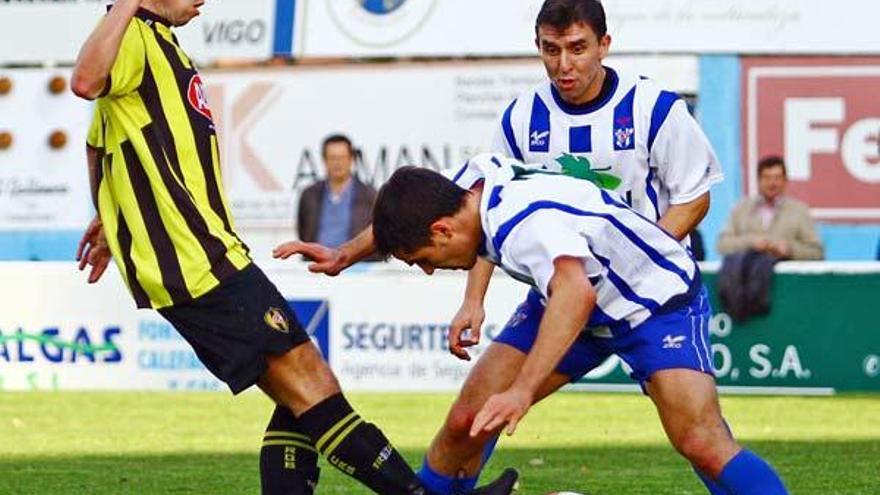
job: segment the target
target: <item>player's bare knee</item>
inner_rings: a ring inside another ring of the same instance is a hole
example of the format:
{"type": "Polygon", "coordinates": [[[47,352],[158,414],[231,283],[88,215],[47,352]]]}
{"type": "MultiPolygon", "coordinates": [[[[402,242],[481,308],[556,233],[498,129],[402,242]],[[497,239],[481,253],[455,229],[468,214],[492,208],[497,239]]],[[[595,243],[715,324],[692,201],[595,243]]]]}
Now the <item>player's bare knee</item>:
{"type": "Polygon", "coordinates": [[[458,440],[468,439],[471,426],[477,411],[471,407],[460,402],[456,402],[452,407],[449,412],[446,419],[445,428],[447,435],[458,440]]]}
{"type": "Polygon", "coordinates": [[[735,442],[723,431],[713,425],[696,425],[687,429],[672,439],[675,448],[696,467],[707,474],[717,475],[731,456],[731,452],[737,448],[735,442]]]}
{"type": "Polygon", "coordinates": [[[290,408],[296,412],[306,409],[331,396],[341,391],[338,381],[327,364],[316,351],[309,349],[307,344],[295,348],[282,355],[266,355],[267,371],[262,380],[273,393],[271,394],[276,401],[290,408]]]}
{"type": "Polygon", "coordinates": [[[323,371],[321,375],[319,375],[319,387],[321,395],[328,397],[341,392],[341,388],[336,377],[332,372],[328,366],[323,371]]]}

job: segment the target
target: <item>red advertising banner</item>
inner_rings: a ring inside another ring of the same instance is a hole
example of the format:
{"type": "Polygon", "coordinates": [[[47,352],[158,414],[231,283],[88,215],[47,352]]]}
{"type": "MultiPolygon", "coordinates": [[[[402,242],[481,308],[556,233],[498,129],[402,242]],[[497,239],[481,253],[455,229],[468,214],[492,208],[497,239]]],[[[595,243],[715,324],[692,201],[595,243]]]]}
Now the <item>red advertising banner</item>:
{"type": "Polygon", "coordinates": [[[743,169],[745,190],[748,195],[757,195],[757,164],[761,157],[773,154],[783,156],[787,165],[789,180],[788,193],[808,203],[815,218],[825,221],[880,223],[880,57],[800,57],[796,58],[744,57],[743,62],[743,169]]]}

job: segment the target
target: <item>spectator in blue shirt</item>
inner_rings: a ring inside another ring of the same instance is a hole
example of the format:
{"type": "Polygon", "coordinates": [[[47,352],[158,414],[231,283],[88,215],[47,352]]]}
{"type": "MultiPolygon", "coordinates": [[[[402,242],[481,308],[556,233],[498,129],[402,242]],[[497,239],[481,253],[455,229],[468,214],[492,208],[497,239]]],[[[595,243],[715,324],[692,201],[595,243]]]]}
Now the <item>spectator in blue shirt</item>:
{"type": "Polygon", "coordinates": [[[304,190],[300,198],[298,213],[297,229],[300,240],[306,242],[315,242],[331,248],[337,247],[356,235],[370,224],[372,207],[376,196],[376,191],[353,175],[353,169],[355,154],[351,140],[343,134],[333,134],[324,139],[322,146],[322,156],[326,170],[326,179],[318,182],[304,190]]]}

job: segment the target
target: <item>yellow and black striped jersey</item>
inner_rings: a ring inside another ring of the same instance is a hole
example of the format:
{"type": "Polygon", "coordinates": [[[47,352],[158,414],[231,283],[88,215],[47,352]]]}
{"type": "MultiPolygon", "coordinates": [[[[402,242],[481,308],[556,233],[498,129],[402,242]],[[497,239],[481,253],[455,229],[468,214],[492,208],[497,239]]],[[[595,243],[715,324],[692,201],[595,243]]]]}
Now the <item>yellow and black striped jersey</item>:
{"type": "MultiPolygon", "coordinates": [[[[93,115],[87,135],[86,143],[88,147],[95,151],[94,163],[89,162],[90,187],[95,188],[94,184],[100,184],[102,179],[103,169],[103,162],[105,155],[105,144],[104,140],[105,128],[105,119],[99,105],[95,104],[93,111],[93,115]],[[93,178],[91,174],[95,174],[93,178]]],[[[96,193],[92,190],[93,200],[96,198],[96,193]]]]}
{"type": "Polygon", "coordinates": [[[99,106],[96,104],[93,111],[93,115],[87,135],[86,144],[90,147],[97,150],[102,150],[105,148],[104,139],[104,126],[105,128],[104,118],[99,106]]]}
{"type": "Polygon", "coordinates": [[[141,8],[128,26],[98,104],[104,119],[104,146],[103,175],[99,189],[99,210],[111,252],[138,306],[158,308],[176,305],[202,295],[251,263],[247,248],[235,233],[222,186],[216,134],[203,83],[193,63],[181,48],[167,21],[141,8]]]}

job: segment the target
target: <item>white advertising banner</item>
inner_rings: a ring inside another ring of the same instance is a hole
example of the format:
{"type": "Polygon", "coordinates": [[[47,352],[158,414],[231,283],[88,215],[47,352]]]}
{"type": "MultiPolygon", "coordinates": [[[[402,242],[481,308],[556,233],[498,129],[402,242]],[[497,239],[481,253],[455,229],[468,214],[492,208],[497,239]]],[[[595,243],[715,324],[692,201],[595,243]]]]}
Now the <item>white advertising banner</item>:
{"type": "Polygon", "coordinates": [[[845,0],[832,5],[823,0],[677,0],[611,0],[605,2],[608,15],[609,31],[614,38],[611,51],[626,52],[775,54],[832,54],[877,53],[880,39],[874,20],[880,16],[880,3],[870,0],[845,0]]]}
{"type": "MultiPolygon", "coordinates": [[[[828,2],[820,0],[753,0],[746,2],[735,0],[696,1],[692,0],[605,0],[609,33],[613,36],[612,52],[621,53],[876,53],[880,38],[875,21],[880,15],[880,4],[871,0],[848,0],[829,8],[828,2]]],[[[534,22],[543,0],[332,0],[300,0],[297,5],[299,25],[293,31],[294,54],[301,56],[401,56],[534,55],[534,22]]]]}
{"type": "MultiPolygon", "coordinates": [[[[4,43],[0,43],[0,64],[73,63],[80,47],[106,10],[107,0],[29,1],[13,0],[0,3],[0,30],[3,34],[4,43]]],[[[262,60],[271,56],[275,29],[275,0],[211,0],[201,8],[201,15],[186,26],[176,30],[182,46],[196,61],[204,63],[223,58],[250,59],[262,60]]]]}
{"type": "Polygon", "coordinates": [[[299,24],[293,31],[293,51],[296,56],[342,56],[346,57],[395,56],[531,55],[536,53],[533,40],[534,19],[543,0],[395,0],[391,1],[369,0],[302,0],[297,3],[299,24]]]}
{"type": "Polygon", "coordinates": [[[39,230],[81,228],[88,223],[93,213],[91,205],[85,151],[85,140],[91,116],[91,104],[75,97],[66,87],[70,70],[21,69],[15,70],[0,70],[0,77],[6,77],[12,86],[9,92],[0,96],[0,131],[8,133],[10,140],[8,148],[0,149],[0,230],[22,229],[27,230],[39,230]],[[64,82],[64,90],[56,94],[49,91],[50,80],[59,76],[64,82]],[[62,147],[50,148],[50,137],[55,132],[55,139],[63,139],[62,147]]]}
{"type": "MultiPolygon", "coordinates": [[[[349,135],[360,152],[355,171],[363,181],[378,186],[398,167],[412,163],[437,169],[455,167],[475,153],[486,150],[505,107],[523,90],[545,79],[543,65],[536,59],[511,62],[452,62],[302,67],[241,72],[213,71],[206,72],[209,98],[220,135],[224,179],[234,217],[241,227],[279,228],[289,232],[295,215],[297,193],[325,175],[319,145],[328,134],[340,132],[349,135]]],[[[607,62],[619,69],[650,76],[670,88],[687,94],[697,92],[697,58],[686,56],[616,57],[607,62]]]]}
{"type": "MultiPolygon", "coordinates": [[[[154,311],[136,310],[115,269],[110,268],[101,282],[90,286],[72,263],[0,263],[0,279],[11,282],[0,287],[0,390],[71,390],[94,389],[133,390],[222,390],[226,387],[205,370],[185,340],[154,311]]],[[[400,264],[365,265],[332,279],[307,272],[301,264],[274,262],[262,266],[296,312],[347,390],[424,391],[457,390],[472,364],[452,357],[446,346],[447,325],[459,304],[465,281],[464,273],[444,272],[430,277],[400,264]]],[[[525,287],[503,275],[495,276],[483,331],[488,339],[496,334],[525,293],[525,287]]],[[[474,349],[475,357],[485,346],[474,349]]]]}
{"type": "MultiPolygon", "coordinates": [[[[0,348],[0,390],[227,390],[226,386],[207,372],[186,341],[153,310],[137,310],[113,267],[98,284],[89,285],[73,263],[2,263],[0,268],[0,348]]],[[[448,323],[459,306],[466,280],[465,272],[438,271],[430,277],[401,263],[360,265],[335,278],[309,273],[303,264],[276,261],[260,264],[270,279],[275,283],[347,391],[456,391],[488,341],[498,334],[526,292],[526,286],[498,272],[494,277],[487,298],[482,343],[472,350],[472,362],[460,361],[448,352],[446,342],[448,323]]],[[[850,346],[829,361],[821,344],[811,344],[802,331],[820,328],[789,319],[798,302],[796,297],[780,302],[781,313],[773,317],[773,332],[761,332],[762,328],[741,327],[724,312],[715,312],[708,325],[712,336],[713,365],[720,384],[741,393],[827,393],[834,390],[877,390],[878,360],[875,344],[850,346]],[[840,356],[846,356],[850,366],[841,366],[840,356]]],[[[785,262],[776,266],[777,276],[789,277],[789,286],[809,290],[822,280],[845,277],[863,288],[877,281],[879,263],[841,263],[785,262]],[[793,285],[791,275],[814,280],[793,285]]],[[[627,377],[629,368],[614,355],[574,386],[581,389],[638,391],[638,386],[627,377]]],[[[857,321],[841,323],[840,331],[862,334],[874,328],[857,321]]],[[[717,265],[704,267],[706,273],[716,272],[717,265]]]]}
{"type": "Polygon", "coordinates": [[[196,61],[203,63],[213,62],[221,59],[264,60],[272,56],[275,25],[275,10],[276,0],[209,0],[201,8],[201,15],[185,26],[175,29],[181,45],[196,61]]]}
{"type": "MultiPolygon", "coordinates": [[[[545,77],[539,60],[526,61],[356,65],[238,71],[205,71],[211,105],[220,135],[224,180],[235,219],[244,230],[274,229],[289,238],[299,192],[325,175],[319,152],[322,139],[333,132],[349,133],[360,151],[357,166],[359,177],[377,186],[403,164],[419,164],[437,169],[455,166],[478,151],[485,150],[505,105],[521,91],[545,77]]],[[[69,85],[70,69],[0,69],[0,77],[9,78],[11,89],[0,97],[0,131],[8,132],[12,140],[8,148],[0,150],[0,229],[50,230],[83,228],[92,214],[84,146],[93,106],[73,95],[66,86],[57,94],[48,91],[50,80],[58,75],[69,85]],[[58,149],[49,147],[49,136],[56,131],[63,133],[67,141],[58,149]]],[[[650,76],[683,93],[695,93],[697,88],[697,60],[690,56],[614,57],[608,64],[650,76]]],[[[278,239],[272,238],[262,247],[258,236],[256,248],[268,252],[278,239]]]]}

